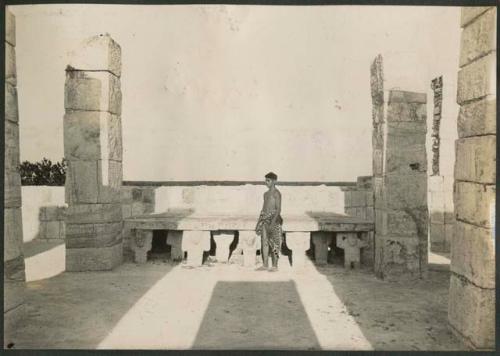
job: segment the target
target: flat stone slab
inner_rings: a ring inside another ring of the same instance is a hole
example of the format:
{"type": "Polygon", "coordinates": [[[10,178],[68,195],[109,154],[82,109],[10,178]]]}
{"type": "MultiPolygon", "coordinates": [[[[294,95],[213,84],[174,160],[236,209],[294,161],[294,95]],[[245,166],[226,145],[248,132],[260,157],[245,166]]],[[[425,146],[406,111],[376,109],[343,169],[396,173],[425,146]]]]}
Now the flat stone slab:
{"type": "MultiPolygon", "coordinates": [[[[165,213],[147,214],[128,218],[124,220],[131,229],[174,230],[195,230],[208,231],[227,230],[254,231],[258,217],[257,215],[238,215],[208,214],[167,212],[165,213]]],[[[365,220],[359,218],[336,213],[326,212],[319,212],[317,213],[307,213],[299,215],[283,215],[283,231],[287,232],[334,231],[365,232],[374,230],[374,225],[373,221],[365,220]]]]}

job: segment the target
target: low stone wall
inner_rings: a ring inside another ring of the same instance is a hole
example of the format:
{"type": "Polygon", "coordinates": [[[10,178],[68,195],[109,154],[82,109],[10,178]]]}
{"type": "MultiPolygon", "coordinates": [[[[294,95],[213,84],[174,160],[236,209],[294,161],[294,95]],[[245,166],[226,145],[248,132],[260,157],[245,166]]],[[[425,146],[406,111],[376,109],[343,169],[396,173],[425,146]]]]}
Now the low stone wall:
{"type": "Polygon", "coordinates": [[[22,217],[24,233],[24,243],[36,239],[64,239],[65,233],[65,223],[64,223],[66,207],[65,200],[65,188],[56,186],[22,186],[22,217]]]}

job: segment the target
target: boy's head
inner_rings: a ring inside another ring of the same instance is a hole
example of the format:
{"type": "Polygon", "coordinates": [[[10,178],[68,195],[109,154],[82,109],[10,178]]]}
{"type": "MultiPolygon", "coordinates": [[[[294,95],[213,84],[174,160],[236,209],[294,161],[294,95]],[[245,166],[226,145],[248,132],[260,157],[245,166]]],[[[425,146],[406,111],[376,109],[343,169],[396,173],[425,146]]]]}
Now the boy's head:
{"type": "Polygon", "coordinates": [[[271,172],[269,172],[269,173],[265,175],[266,186],[270,187],[271,186],[276,182],[278,177],[277,176],[275,173],[271,172]]]}

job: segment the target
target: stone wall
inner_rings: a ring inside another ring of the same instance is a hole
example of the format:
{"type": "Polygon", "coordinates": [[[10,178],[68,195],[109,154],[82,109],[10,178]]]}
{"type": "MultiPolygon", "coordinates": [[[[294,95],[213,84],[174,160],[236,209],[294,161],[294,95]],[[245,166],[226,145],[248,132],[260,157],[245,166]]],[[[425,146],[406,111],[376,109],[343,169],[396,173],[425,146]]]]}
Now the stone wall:
{"type": "Polygon", "coordinates": [[[493,349],[495,345],[495,268],[494,219],[496,180],[496,7],[470,7],[462,9],[461,20],[462,31],[460,59],[460,69],[458,73],[457,101],[460,106],[458,121],[458,139],[456,143],[455,179],[454,194],[454,208],[456,221],[455,232],[451,246],[451,274],[448,316],[452,330],[470,347],[478,349],[493,349]]]}
{"type": "Polygon", "coordinates": [[[52,186],[22,186],[22,214],[24,243],[36,239],[42,239],[46,240],[53,239],[64,239],[65,233],[65,218],[66,208],[64,187],[52,186]]]}
{"type": "Polygon", "coordinates": [[[10,341],[10,331],[20,319],[23,313],[25,278],[25,264],[23,254],[23,234],[22,213],[21,182],[19,170],[20,159],[19,132],[19,120],[17,90],[16,61],[15,48],[16,44],[15,23],[15,18],[10,11],[6,8],[5,57],[5,151],[4,188],[4,342],[6,346],[10,341]]]}
{"type": "MultiPolygon", "coordinates": [[[[348,187],[341,187],[345,195],[344,207],[345,214],[358,217],[362,219],[373,221],[375,216],[374,203],[373,177],[369,176],[358,177],[356,186],[348,187]]],[[[365,240],[368,245],[361,250],[361,257],[363,264],[373,266],[375,249],[374,242],[374,232],[369,232],[365,240]]]]}
{"type": "Polygon", "coordinates": [[[445,253],[449,253],[455,225],[453,199],[453,177],[437,175],[435,176],[430,176],[428,182],[428,195],[430,222],[429,225],[429,237],[430,249],[432,252],[445,253]]]}
{"type": "Polygon", "coordinates": [[[68,162],[65,192],[68,205],[66,225],[66,270],[71,271],[100,270],[112,269],[122,262],[122,231],[123,223],[121,201],[122,169],[121,90],[120,86],[121,66],[121,47],[107,35],[99,35],[86,40],[72,55],[71,63],[67,66],[65,88],[64,145],[65,157],[68,162]]]}

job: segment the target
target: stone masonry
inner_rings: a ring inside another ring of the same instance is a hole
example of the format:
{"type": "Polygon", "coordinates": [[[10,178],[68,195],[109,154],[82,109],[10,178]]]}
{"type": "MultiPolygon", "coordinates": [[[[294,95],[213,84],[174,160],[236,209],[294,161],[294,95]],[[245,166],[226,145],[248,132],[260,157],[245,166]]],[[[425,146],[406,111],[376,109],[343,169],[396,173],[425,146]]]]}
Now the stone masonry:
{"type": "Polygon", "coordinates": [[[475,349],[493,349],[495,345],[495,258],[494,227],[496,166],[496,7],[470,7],[462,9],[461,18],[462,34],[458,77],[457,102],[460,106],[458,121],[458,139],[455,147],[456,151],[454,197],[456,225],[455,232],[451,246],[451,273],[448,315],[451,328],[466,344],[475,349]]]}
{"type": "Polygon", "coordinates": [[[5,93],[5,134],[4,205],[4,331],[4,342],[6,346],[10,341],[10,333],[22,316],[23,312],[25,280],[25,266],[23,254],[23,237],[21,203],[21,182],[19,170],[20,159],[19,138],[19,121],[17,91],[16,63],[15,48],[16,44],[15,23],[15,17],[10,11],[6,9],[6,29],[5,48],[6,52],[5,93]]]}
{"type": "Polygon", "coordinates": [[[374,196],[375,212],[375,273],[379,278],[392,280],[425,278],[427,269],[427,235],[428,222],[427,199],[427,160],[425,144],[426,136],[426,94],[397,90],[383,91],[382,61],[380,56],[375,59],[371,69],[371,77],[374,118],[373,149],[374,196]]]}
{"type": "Polygon", "coordinates": [[[123,258],[122,245],[122,232],[123,222],[121,201],[122,169],[121,95],[120,81],[121,69],[121,47],[108,35],[99,35],[86,40],[72,55],[72,59],[66,70],[64,132],[64,150],[68,165],[65,193],[68,206],[66,224],[66,269],[70,271],[109,270],[120,264],[123,258]]]}

